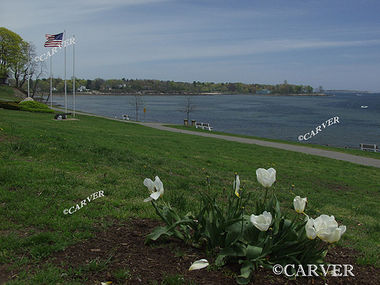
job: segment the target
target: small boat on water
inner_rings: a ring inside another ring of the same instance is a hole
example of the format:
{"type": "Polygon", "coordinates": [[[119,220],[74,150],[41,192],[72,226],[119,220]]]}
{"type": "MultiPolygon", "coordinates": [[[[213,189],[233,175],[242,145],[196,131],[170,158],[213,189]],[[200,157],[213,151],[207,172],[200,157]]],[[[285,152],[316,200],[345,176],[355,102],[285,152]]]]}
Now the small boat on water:
{"type": "Polygon", "coordinates": [[[367,105],[363,105],[362,104],[361,108],[365,109],[369,107],[367,105]]]}

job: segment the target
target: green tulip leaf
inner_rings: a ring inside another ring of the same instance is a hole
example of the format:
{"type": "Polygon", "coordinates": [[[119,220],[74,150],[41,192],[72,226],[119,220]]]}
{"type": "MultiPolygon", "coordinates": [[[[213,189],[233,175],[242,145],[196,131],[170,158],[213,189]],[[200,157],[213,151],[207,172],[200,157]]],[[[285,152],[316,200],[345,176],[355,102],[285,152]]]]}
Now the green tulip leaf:
{"type": "Polygon", "coordinates": [[[244,261],[242,266],[241,269],[241,273],[237,278],[237,280],[236,280],[238,284],[248,284],[250,281],[250,279],[254,269],[254,265],[253,263],[248,261],[244,261]]]}
{"type": "Polygon", "coordinates": [[[220,253],[221,255],[235,257],[241,256],[245,256],[246,255],[246,251],[245,247],[241,245],[236,244],[230,247],[224,248],[223,248],[220,253]]]}
{"type": "Polygon", "coordinates": [[[247,249],[246,250],[246,255],[248,259],[255,259],[259,257],[262,254],[263,248],[255,246],[248,245],[247,249]]]}
{"type": "Polygon", "coordinates": [[[169,234],[168,233],[168,227],[166,226],[162,227],[156,227],[151,233],[147,235],[146,242],[153,241],[155,241],[163,235],[171,235],[169,234]]]}
{"type": "Polygon", "coordinates": [[[226,261],[225,262],[226,256],[227,255],[219,254],[216,259],[215,262],[215,263],[217,266],[221,266],[225,265],[226,261]]]}

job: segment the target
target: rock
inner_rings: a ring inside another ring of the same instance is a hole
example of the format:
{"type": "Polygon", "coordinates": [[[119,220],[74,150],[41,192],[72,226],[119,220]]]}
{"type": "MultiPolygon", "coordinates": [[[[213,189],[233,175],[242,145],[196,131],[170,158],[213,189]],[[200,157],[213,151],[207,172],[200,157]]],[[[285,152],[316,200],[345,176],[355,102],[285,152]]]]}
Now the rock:
{"type": "Polygon", "coordinates": [[[24,99],[19,103],[23,102],[32,101],[34,101],[33,98],[29,97],[28,97],[24,99]]]}

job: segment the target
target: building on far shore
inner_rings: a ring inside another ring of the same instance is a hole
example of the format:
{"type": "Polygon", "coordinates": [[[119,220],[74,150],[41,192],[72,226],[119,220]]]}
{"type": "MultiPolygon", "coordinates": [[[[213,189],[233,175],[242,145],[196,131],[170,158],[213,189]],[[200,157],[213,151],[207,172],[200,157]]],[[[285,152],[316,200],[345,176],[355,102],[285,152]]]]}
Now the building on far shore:
{"type": "Polygon", "coordinates": [[[255,94],[260,95],[267,95],[271,93],[271,91],[267,89],[260,89],[262,90],[257,90],[255,94]]]}
{"type": "Polygon", "coordinates": [[[82,92],[88,91],[90,90],[85,87],[87,86],[82,86],[84,85],[80,86],[77,90],[77,91],[82,92]]]}

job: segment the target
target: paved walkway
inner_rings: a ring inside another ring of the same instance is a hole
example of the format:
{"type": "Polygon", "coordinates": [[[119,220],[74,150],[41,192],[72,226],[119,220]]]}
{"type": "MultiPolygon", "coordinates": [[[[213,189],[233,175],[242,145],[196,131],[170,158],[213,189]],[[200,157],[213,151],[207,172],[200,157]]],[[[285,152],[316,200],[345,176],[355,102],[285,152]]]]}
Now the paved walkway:
{"type": "Polygon", "coordinates": [[[375,167],[380,168],[380,159],[376,159],[339,152],[295,145],[273,142],[266,141],[248,138],[234,137],[233,136],[221,135],[210,133],[191,131],[167,127],[160,123],[139,123],[139,124],[161,130],[173,132],[180,133],[195,135],[205,137],[210,137],[230,141],[243,143],[250,144],[254,144],[262,146],[269,147],[308,154],[340,160],[362,165],[375,167]]]}
{"type": "MultiPolygon", "coordinates": [[[[361,165],[370,166],[380,168],[380,159],[375,159],[367,157],[360,156],[339,152],[295,145],[260,140],[248,138],[236,137],[231,136],[214,134],[210,132],[210,133],[191,131],[168,127],[163,125],[162,123],[149,123],[137,122],[138,124],[149,127],[165,131],[195,135],[204,137],[208,137],[220,139],[230,141],[248,144],[254,144],[262,146],[269,147],[313,155],[339,160],[345,161],[361,165]]],[[[84,115],[104,118],[123,122],[128,123],[136,123],[136,122],[117,119],[93,114],[80,112],[75,112],[78,114],[84,115]]],[[[60,108],[52,108],[61,111],[63,110],[60,108]]],[[[164,125],[170,125],[169,123],[164,125]]]]}

